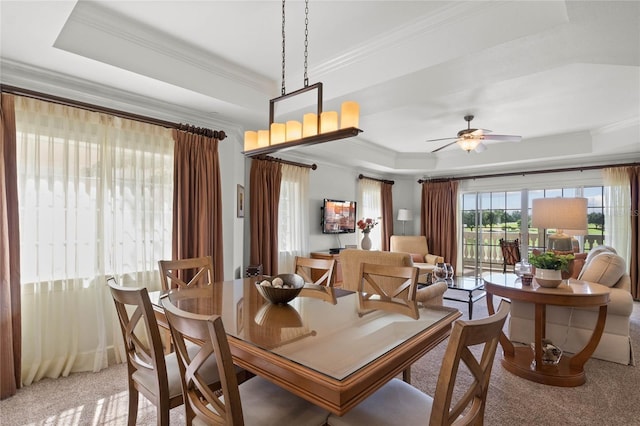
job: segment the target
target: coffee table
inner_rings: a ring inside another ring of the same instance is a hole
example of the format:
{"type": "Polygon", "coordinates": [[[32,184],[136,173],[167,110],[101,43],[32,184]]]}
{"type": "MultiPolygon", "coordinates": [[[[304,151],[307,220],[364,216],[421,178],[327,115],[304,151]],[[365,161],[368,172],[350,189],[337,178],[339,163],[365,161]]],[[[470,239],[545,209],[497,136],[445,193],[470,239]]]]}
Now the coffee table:
{"type": "Polygon", "coordinates": [[[457,291],[466,292],[466,295],[460,295],[460,297],[452,296],[443,296],[443,298],[447,300],[463,302],[468,304],[468,315],[470,320],[472,319],[473,309],[473,303],[485,297],[486,293],[484,290],[484,282],[482,278],[471,277],[467,276],[462,276],[460,277],[455,277],[451,279],[439,280],[446,282],[448,289],[457,291]]]}
{"type": "Polygon", "coordinates": [[[528,346],[516,346],[501,332],[500,343],[503,349],[502,365],[507,370],[520,377],[543,384],[565,387],[581,386],[586,380],[584,365],[596,348],[600,340],[605,324],[610,291],[608,287],[598,284],[572,279],[565,281],[557,288],[540,287],[535,281],[530,285],[523,285],[520,279],[514,274],[491,273],[484,276],[488,310],[490,315],[494,314],[493,295],[501,297],[535,304],[535,332],[534,351],[528,346]],[[589,340],[581,351],[572,355],[563,354],[557,364],[545,364],[542,359],[542,341],[545,337],[546,319],[546,305],[553,305],[584,308],[589,307],[598,308],[598,318],[591,336],[589,340]]]}

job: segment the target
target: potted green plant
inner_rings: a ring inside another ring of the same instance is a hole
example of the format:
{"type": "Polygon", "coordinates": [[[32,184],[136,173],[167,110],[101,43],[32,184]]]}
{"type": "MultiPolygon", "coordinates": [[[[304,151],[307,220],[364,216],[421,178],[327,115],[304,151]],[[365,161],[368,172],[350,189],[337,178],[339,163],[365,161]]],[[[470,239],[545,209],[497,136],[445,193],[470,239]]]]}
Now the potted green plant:
{"type": "Polygon", "coordinates": [[[557,287],[562,281],[562,271],[568,272],[570,263],[574,258],[574,254],[557,254],[552,251],[547,251],[540,254],[531,254],[529,257],[529,263],[535,267],[535,277],[538,284],[544,287],[557,287]]]}

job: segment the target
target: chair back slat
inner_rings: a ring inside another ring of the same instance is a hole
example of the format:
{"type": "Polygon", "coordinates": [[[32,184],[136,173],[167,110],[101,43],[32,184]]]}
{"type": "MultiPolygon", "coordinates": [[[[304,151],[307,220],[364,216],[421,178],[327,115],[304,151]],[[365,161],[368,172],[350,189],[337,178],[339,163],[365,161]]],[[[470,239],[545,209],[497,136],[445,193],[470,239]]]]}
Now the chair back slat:
{"type": "Polygon", "coordinates": [[[383,265],[364,263],[360,264],[360,286],[358,290],[362,293],[371,293],[392,298],[402,298],[406,300],[415,300],[417,289],[417,277],[419,269],[416,267],[383,265]]]}
{"type": "Polygon", "coordinates": [[[214,273],[213,264],[211,256],[205,256],[201,257],[175,260],[162,260],[158,261],[163,291],[164,290],[199,287],[211,285],[214,281],[214,273]]]}
{"type": "Polygon", "coordinates": [[[358,292],[358,297],[361,316],[372,310],[378,309],[400,313],[417,319],[419,315],[416,299],[418,267],[382,265],[364,263],[360,264],[360,278],[358,292]]]}
{"type": "Polygon", "coordinates": [[[305,283],[310,283],[316,285],[329,286],[333,286],[332,278],[335,261],[334,259],[319,259],[295,256],[295,273],[303,277],[305,283]],[[323,274],[314,280],[313,277],[313,272],[320,273],[323,274]]]}

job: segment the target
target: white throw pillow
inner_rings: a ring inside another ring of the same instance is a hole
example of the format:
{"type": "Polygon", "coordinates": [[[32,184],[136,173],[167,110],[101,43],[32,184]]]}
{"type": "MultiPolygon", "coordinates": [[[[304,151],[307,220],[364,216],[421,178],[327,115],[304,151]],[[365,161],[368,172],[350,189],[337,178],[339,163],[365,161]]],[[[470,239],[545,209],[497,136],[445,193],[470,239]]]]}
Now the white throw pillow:
{"type": "Polygon", "coordinates": [[[579,279],[604,285],[608,287],[613,287],[620,279],[626,271],[626,267],[624,259],[616,254],[609,252],[603,252],[593,257],[591,261],[587,264],[580,275],[579,279]]]}
{"type": "Polygon", "coordinates": [[[585,265],[587,265],[593,258],[599,254],[608,252],[610,253],[617,254],[616,250],[612,247],[604,245],[599,245],[589,251],[585,260],[585,265]]]}

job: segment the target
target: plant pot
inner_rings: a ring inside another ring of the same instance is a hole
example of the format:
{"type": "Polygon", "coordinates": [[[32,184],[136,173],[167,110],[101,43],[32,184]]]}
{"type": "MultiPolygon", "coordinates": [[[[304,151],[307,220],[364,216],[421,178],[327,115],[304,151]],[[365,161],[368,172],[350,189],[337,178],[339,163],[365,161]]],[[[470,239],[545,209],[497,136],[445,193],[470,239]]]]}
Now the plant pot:
{"type": "Polygon", "coordinates": [[[557,287],[561,284],[562,280],[561,270],[556,270],[536,268],[535,275],[535,281],[542,287],[553,288],[557,287]]]}

